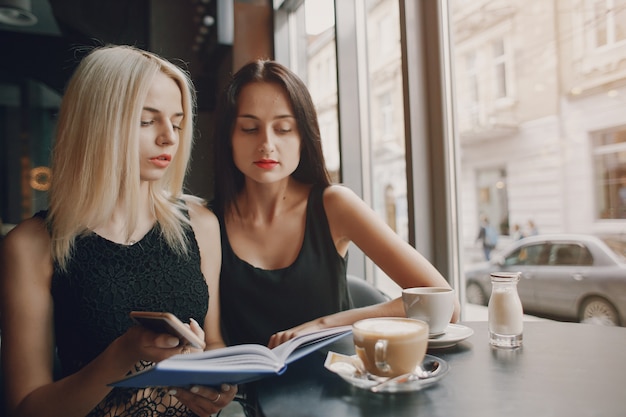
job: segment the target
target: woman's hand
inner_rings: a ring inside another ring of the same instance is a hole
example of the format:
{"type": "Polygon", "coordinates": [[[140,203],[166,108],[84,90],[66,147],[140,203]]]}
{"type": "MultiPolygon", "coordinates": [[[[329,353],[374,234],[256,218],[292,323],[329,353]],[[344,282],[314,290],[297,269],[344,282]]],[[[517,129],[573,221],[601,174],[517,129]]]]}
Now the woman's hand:
{"type": "Polygon", "coordinates": [[[217,412],[229,404],[234,398],[237,393],[237,385],[222,384],[219,391],[213,388],[195,385],[189,389],[173,388],[168,393],[174,396],[189,409],[201,417],[206,416],[208,417],[217,412]]]}
{"type": "Polygon", "coordinates": [[[321,319],[317,319],[319,320],[314,320],[295,327],[273,334],[270,338],[267,346],[271,349],[278,346],[283,343],[300,335],[323,329],[327,327],[323,323],[321,319]]]}
{"type": "MultiPolygon", "coordinates": [[[[144,360],[154,362],[159,362],[176,354],[202,351],[202,349],[194,348],[182,342],[178,337],[165,333],[158,333],[139,325],[131,327],[122,337],[124,346],[123,352],[129,356],[130,363],[134,363],[139,360],[144,360]]],[[[191,319],[189,327],[201,340],[205,340],[205,335],[203,330],[195,320],[191,319]]]]}

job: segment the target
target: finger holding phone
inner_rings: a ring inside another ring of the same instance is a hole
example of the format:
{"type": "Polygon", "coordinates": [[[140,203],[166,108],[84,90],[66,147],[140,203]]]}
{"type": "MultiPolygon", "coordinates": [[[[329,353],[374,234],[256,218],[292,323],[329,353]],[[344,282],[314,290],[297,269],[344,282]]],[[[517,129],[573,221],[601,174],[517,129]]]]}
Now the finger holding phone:
{"type": "Polygon", "coordinates": [[[156,312],[132,311],[129,316],[138,324],[154,332],[168,334],[178,339],[170,338],[165,344],[171,343],[175,347],[183,348],[181,353],[189,353],[195,350],[203,351],[206,346],[204,339],[204,331],[194,319],[190,319],[190,324],[185,324],[172,313],[164,312],[156,312]]]}

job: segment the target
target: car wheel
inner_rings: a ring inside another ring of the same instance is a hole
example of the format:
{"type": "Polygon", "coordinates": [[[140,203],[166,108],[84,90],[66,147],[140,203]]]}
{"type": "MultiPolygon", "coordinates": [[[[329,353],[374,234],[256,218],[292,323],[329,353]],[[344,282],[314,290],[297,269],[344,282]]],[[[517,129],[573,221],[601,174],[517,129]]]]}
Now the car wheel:
{"type": "Polygon", "coordinates": [[[603,298],[599,297],[591,297],[584,301],[581,307],[579,315],[579,321],[582,323],[587,323],[614,326],[619,326],[619,317],[616,309],[610,302],[603,298]]]}
{"type": "Polygon", "coordinates": [[[487,298],[484,291],[478,283],[474,282],[469,282],[466,287],[466,298],[469,303],[480,305],[487,305],[487,298]]]}

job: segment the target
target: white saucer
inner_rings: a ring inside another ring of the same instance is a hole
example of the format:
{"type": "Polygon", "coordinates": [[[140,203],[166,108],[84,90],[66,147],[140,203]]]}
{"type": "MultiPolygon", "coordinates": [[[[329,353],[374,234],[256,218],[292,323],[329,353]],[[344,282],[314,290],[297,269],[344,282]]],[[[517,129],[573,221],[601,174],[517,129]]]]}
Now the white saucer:
{"type": "Polygon", "coordinates": [[[459,342],[471,336],[474,332],[472,328],[458,324],[449,324],[445,331],[443,335],[435,337],[429,338],[428,349],[438,349],[451,347],[455,345],[459,342]]]}

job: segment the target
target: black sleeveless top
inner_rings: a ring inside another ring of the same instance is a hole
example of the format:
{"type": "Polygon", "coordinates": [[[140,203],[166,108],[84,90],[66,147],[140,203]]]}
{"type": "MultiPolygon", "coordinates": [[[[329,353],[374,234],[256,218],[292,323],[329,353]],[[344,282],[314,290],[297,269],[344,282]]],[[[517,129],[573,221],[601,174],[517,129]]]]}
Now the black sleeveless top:
{"type": "MultiPolygon", "coordinates": [[[[133,324],[128,313],[133,310],[156,311],[170,311],[186,323],[192,317],[202,326],[208,309],[208,288],[200,267],[200,255],[193,231],[190,227],[185,231],[189,244],[189,254],[185,256],[174,253],[160,235],[158,224],[138,242],[130,246],[115,243],[93,233],[77,238],[66,271],[62,271],[55,265],[51,288],[54,304],[55,337],[63,376],[76,372],[95,358],[115,339],[121,335],[133,324]]],[[[88,416],[191,416],[195,415],[166,392],[168,388],[140,389],[115,388],[88,416]]],[[[136,371],[153,365],[149,362],[140,362],[135,365],[136,371]]],[[[41,212],[36,215],[43,218],[47,213],[41,212]]]]}
{"type": "Polygon", "coordinates": [[[293,264],[285,268],[276,270],[264,270],[253,266],[237,257],[229,243],[223,216],[217,215],[220,221],[222,248],[222,266],[220,278],[220,295],[222,330],[226,343],[230,345],[248,343],[267,344],[271,335],[279,331],[285,330],[316,318],[352,308],[346,281],[347,255],[344,259],[338,254],[332,238],[323,204],[323,187],[313,187],[309,195],[306,212],[306,225],[301,250],[293,264]]]}

